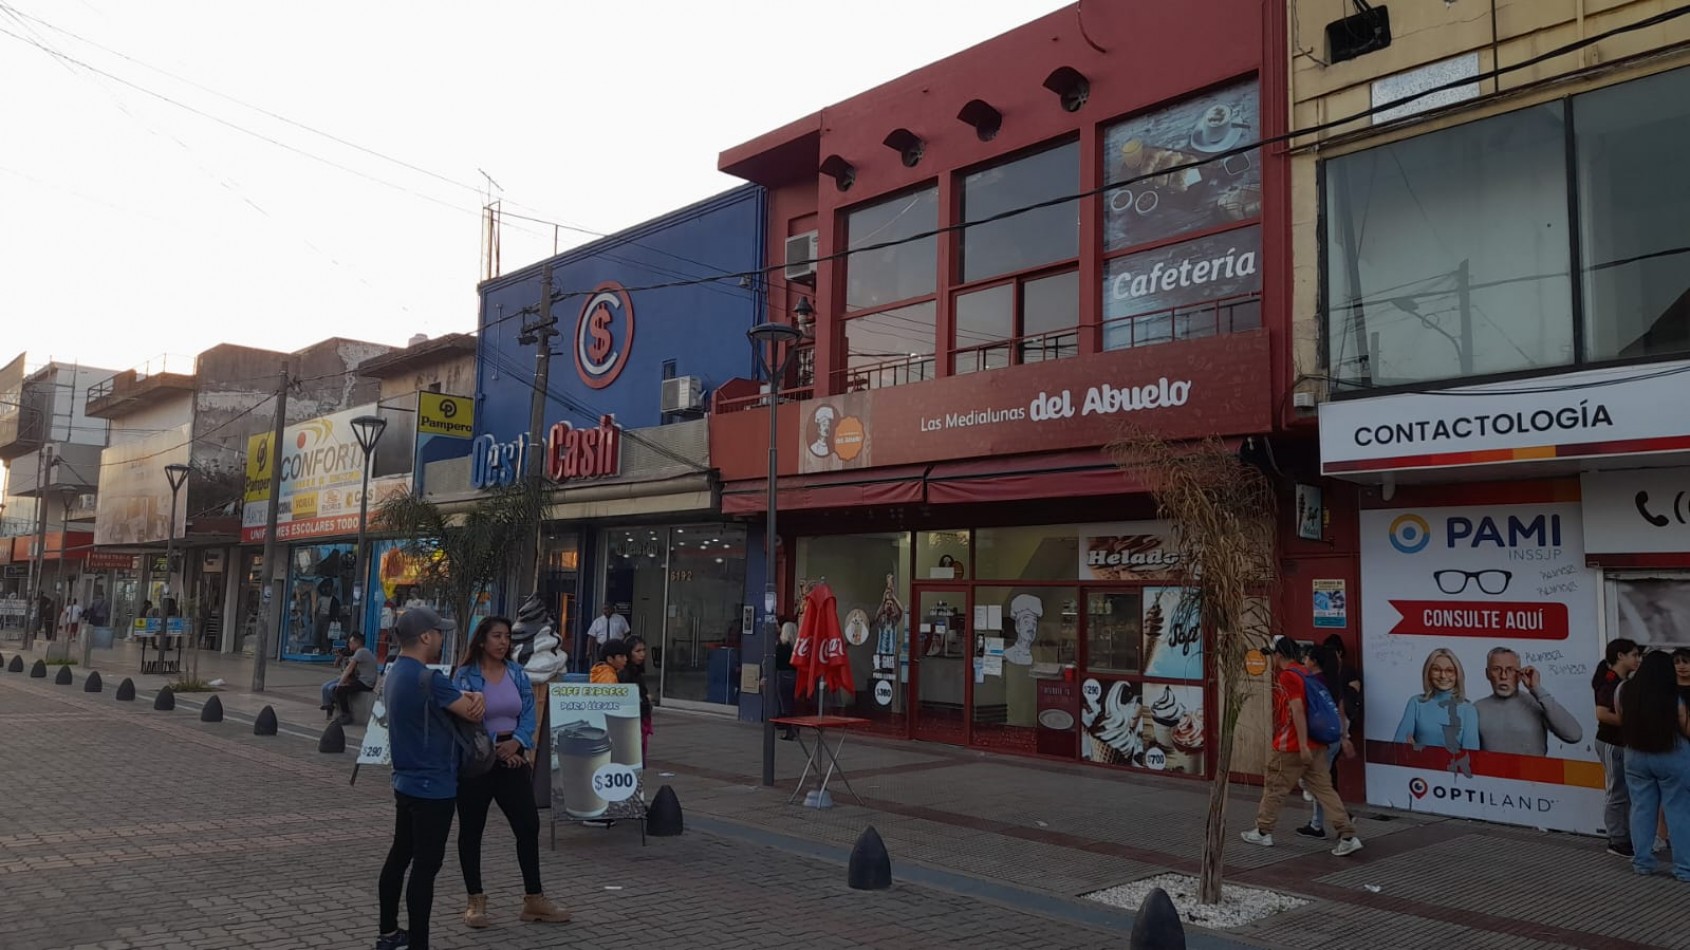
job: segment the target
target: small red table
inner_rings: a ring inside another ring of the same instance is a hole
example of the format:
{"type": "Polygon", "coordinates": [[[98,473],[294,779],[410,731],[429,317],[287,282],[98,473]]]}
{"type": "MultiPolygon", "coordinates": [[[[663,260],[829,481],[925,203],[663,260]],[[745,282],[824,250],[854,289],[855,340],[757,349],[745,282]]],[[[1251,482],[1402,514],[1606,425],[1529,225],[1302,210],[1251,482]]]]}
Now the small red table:
{"type": "Polygon", "coordinates": [[[825,800],[827,786],[836,771],[852,795],[860,805],[864,803],[855,791],[839,762],[837,753],[844,741],[843,731],[869,723],[867,718],[833,715],[777,717],[771,721],[776,724],[800,730],[797,740],[808,756],[806,765],[795,790],[788,800],[789,805],[803,793],[812,768],[817,774],[819,781],[815,791],[818,803],[825,800]],[[828,747],[826,736],[828,730],[840,730],[841,734],[832,749],[828,747]],[[804,741],[802,729],[815,731],[815,748],[811,749],[804,741]],[[824,755],[828,762],[825,774],[818,753],[824,755]]]}

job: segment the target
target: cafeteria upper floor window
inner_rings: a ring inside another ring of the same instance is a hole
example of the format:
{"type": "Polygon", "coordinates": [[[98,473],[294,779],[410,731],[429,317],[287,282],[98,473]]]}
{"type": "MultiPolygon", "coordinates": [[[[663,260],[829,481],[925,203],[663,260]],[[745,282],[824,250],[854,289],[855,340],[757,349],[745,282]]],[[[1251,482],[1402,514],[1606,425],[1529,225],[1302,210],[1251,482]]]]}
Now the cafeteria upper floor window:
{"type": "Polygon", "coordinates": [[[937,287],[937,238],[932,233],[938,225],[938,190],[933,185],[923,189],[883,200],[847,213],[847,248],[844,309],[847,313],[877,310],[889,305],[932,295],[937,287]]]}

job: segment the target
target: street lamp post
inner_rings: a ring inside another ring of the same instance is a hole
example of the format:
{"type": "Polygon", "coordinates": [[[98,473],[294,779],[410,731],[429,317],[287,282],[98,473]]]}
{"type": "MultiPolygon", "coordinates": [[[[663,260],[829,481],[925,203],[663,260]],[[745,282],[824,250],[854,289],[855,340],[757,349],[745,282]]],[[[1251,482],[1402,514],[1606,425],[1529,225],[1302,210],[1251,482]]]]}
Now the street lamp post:
{"type": "Polygon", "coordinates": [[[788,324],[764,322],[747,331],[767,381],[768,430],[769,439],[766,507],[765,568],[763,663],[762,694],[764,728],[762,781],[764,786],[773,786],[775,779],[776,728],[773,720],[778,704],[775,662],[778,635],[776,569],[777,530],[776,526],[778,459],[778,410],[780,386],[793,356],[793,344],[802,338],[802,331],[788,324]]]}
{"type": "MultiPolygon", "coordinates": [[[[60,548],[55,571],[55,590],[60,596],[59,604],[61,612],[68,608],[70,600],[68,589],[65,589],[64,576],[65,563],[68,558],[68,516],[70,508],[80,494],[80,490],[69,485],[58,488],[61,505],[61,517],[59,537],[60,548]]],[[[64,644],[68,656],[69,643],[64,644]]]]}
{"type": "Polygon", "coordinates": [[[185,482],[191,470],[187,465],[176,463],[164,466],[164,472],[171,490],[171,506],[167,530],[166,568],[164,576],[160,606],[166,617],[166,626],[173,605],[179,613],[180,606],[171,604],[174,547],[176,539],[176,528],[175,524],[180,489],[185,482]]]}
{"type": "Polygon", "coordinates": [[[372,415],[363,415],[353,419],[351,424],[363,454],[362,480],[359,514],[359,528],[355,561],[357,593],[352,598],[354,605],[354,617],[353,630],[361,635],[364,631],[364,616],[369,604],[360,602],[369,578],[369,563],[367,549],[367,520],[368,496],[371,458],[388,422],[383,417],[372,415]]]}

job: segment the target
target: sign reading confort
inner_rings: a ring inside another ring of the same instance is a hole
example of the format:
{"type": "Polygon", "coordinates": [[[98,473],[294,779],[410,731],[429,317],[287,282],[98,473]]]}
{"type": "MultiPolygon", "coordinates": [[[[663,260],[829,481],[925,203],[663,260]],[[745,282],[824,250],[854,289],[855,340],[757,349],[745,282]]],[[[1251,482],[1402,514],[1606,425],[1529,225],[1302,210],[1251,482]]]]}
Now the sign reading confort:
{"type": "Polygon", "coordinates": [[[1680,400],[1690,382],[1690,361],[1579,372],[1530,381],[1487,384],[1427,393],[1408,393],[1330,402],[1320,408],[1322,470],[1329,475],[1409,469],[1422,469],[1575,457],[1598,457],[1690,449],[1690,416],[1662,410],[1680,400]]]}
{"type": "MultiPolygon", "coordinates": [[[[595,427],[577,427],[562,421],[551,425],[544,450],[543,463],[545,476],[555,483],[615,476],[621,473],[620,447],[623,429],[610,414],[602,416],[595,427]]],[[[472,453],[471,478],[474,488],[483,489],[515,485],[526,471],[534,444],[526,432],[512,440],[501,443],[489,434],[475,440],[472,453]]]]}
{"type": "MultiPolygon", "coordinates": [[[[370,404],[288,426],[278,448],[268,432],[250,437],[246,455],[242,540],[250,543],[264,540],[272,466],[279,467],[281,476],[277,522],[278,539],[284,540],[352,534],[357,532],[364,458],[351,423],[354,418],[376,412],[378,407],[370,404]]],[[[382,472],[380,460],[388,456],[379,449],[372,463],[371,510],[393,493],[402,492],[409,486],[409,473],[396,476],[382,472]]]]}

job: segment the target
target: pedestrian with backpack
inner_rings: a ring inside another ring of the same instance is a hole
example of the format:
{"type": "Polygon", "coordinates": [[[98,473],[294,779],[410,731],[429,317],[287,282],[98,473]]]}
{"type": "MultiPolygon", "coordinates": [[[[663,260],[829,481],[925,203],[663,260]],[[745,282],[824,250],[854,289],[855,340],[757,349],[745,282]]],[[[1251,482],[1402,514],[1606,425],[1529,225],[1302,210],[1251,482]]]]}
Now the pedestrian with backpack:
{"type": "Polygon", "coordinates": [[[1343,740],[1342,719],[1325,685],[1302,670],[1303,648],[1289,637],[1281,637],[1274,643],[1274,731],[1267,764],[1265,785],[1254,828],[1242,835],[1244,841],[1269,848],[1275,844],[1272,833],[1286,797],[1301,779],[1305,782],[1340,837],[1331,854],[1342,857],[1363,849],[1349,815],[1332,784],[1328,768],[1327,747],[1343,740]]]}
{"type": "MultiPolygon", "coordinates": [[[[1328,695],[1334,699],[1342,727],[1341,741],[1327,745],[1326,768],[1336,788],[1336,761],[1340,752],[1347,757],[1354,757],[1355,750],[1350,738],[1353,713],[1341,668],[1339,655],[1326,646],[1315,645],[1308,648],[1304,666],[1307,674],[1319,680],[1310,680],[1324,686],[1328,695]]],[[[1295,830],[1298,835],[1318,839],[1324,839],[1324,808],[1317,799],[1312,806],[1312,815],[1308,824],[1295,830]]]]}

